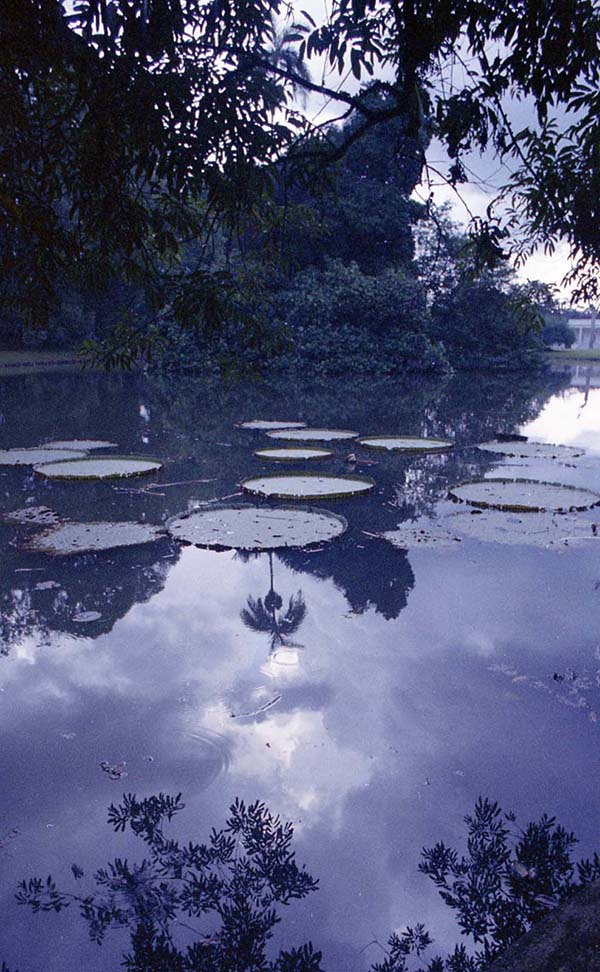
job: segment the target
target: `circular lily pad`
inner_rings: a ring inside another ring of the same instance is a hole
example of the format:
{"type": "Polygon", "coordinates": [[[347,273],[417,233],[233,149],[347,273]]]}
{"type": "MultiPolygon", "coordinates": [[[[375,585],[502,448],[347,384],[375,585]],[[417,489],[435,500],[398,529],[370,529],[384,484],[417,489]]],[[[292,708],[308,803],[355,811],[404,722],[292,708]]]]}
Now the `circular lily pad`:
{"type": "Polygon", "coordinates": [[[459,536],[477,540],[481,542],[509,545],[521,545],[547,548],[576,546],[583,542],[600,540],[594,533],[594,524],[585,518],[567,515],[558,515],[547,512],[530,512],[521,514],[490,510],[464,510],[450,515],[446,522],[459,536]]]}
{"type": "Polygon", "coordinates": [[[523,479],[487,479],[464,483],[449,491],[450,498],[484,509],[488,508],[526,513],[543,511],[564,512],[588,509],[600,503],[600,497],[588,490],[556,484],[523,479]]]}
{"type": "Polygon", "coordinates": [[[80,439],[75,439],[71,440],[54,440],[44,444],[44,448],[53,449],[84,451],[89,451],[99,449],[116,447],[117,443],[102,440],[80,439]]]}
{"type": "Polygon", "coordinates": [[[477,448],[484,451],[512,457],[539,459],[571,459],[584,454],[586,449],[568,446],[517,440],[508,441],[504,440],[496,440],[478,444],[477,448]]]}
{"type": "Polygon", "coordinates": [[[334,455],[329,451],[317,448],[303,447],[296,447],[283,448],[269,448],[257,450],[254,453],[258,458],[278,462],[291,462],[316,460],[328,458],[334,455]]]}
{"type": "Polygon", "coordinates": [[[306,422],[299,422],[295,421],[289,422],[269,420],[262,420],[256,419],[237,423],[237,427],[246,429],[267,431],[270,430],[291,429],[302,428],[306,426],[306,422]]]}
{"type": "Polygon", "coordinates": [[[317,498],[322,499],[345,498],[370,492],[375,484],[374,480],[360,476],[328,476],[315,473],[292,473],[284,475],[270,475],[248,478],[240,483],[242,490],[253,495],[259,495],[274,499],[288,499],[305,500],[317,498]]]}
{"type": "Polygon", "coordinates": [[[209,506],[175,516],[168,520],[166,526],[172,537],[185,543],[215,549],[273,550],[292,547],[306,547],[334,539],[346,530],[348,524],[344,518],[330,512],[314,509],[256,507],[236,505],[227,507],[209,506]]]}
{"type": "Polygon", "coordinates": [[[378,436],[362,437],[357,440],[359,444],[366,447],[386,451],[394,451],[408,453],[422,453],[447,451],[454,447],[454,443],[450,440],[431,438],[427,438],[405,435],[407,436],[378,436]]]}
{"type": "Polygon", "coordinates": [[[22,547],[27,550],[61,556],[97,551],[127,546],[135,546],[156,540],[165,535],[163,528],[147,524],[132,522],[66,522],[57,527],[41,532],[28,539],[22,547]]]}
{"type": "Polygon", "coordinates": [[[329,441],[342,440],[356,438],[359,433],[347,430],[330,429],[303,428],[295,430],[278,430],[267,432],[267,435],[272,438],[279,439],[306,441],[329,441]]]}
{"type": "Polygon", "coordinates": [[[0,465],[35,465],[47,462],[57,461],[63,459],[78,459],[86,457],[86,453],[82,451],[77,452],[73,450],[62,450],[46,447],[38,447],[40,448],[18,449],[0,450],[0,465]]]}
{"type": "Polygon", "coordinates": [[[43,464],[39,464],[34,467],[35,472],[48,478],[67,480],[91,480],[130,477],[154,472],[162,467],[162,463],[156,459],[148,457],[124,456],[96,457],[73,458],[59,461],[50,461],[43,464]]]}

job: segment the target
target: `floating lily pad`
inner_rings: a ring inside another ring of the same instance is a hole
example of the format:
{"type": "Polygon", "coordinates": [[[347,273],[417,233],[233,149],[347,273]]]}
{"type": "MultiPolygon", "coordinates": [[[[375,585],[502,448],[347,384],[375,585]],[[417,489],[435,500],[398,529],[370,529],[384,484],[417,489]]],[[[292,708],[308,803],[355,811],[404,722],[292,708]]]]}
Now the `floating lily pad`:
{"type": "Polygon", "coordinates": [[[240,483],[242,490],[253,495],[259,495],[274,499],[294,499],[299,500],[344,498],[369,493],[376,483],[370,478],[359,476],[328,476],[315,473],[291,473],[284,475],[271,475],[248,478],[240,483]]]}
{"type": "Polygon", "coordinates": [[[77,613],[72,616],[71,620],[77,623],[90,623],[101,619],[102,615],[96,611],[82,611],[77,613]]]}
{"type": "Polygon", "coordinates": [[[292,547],[307,547],[334,539],[346,530],[348,522],[342,517],[329,512],[316,509],[282,508],[277,509],[238,505],[226,507],[209,506],[172,517],[166,524],[168,531],[175,539],[201,547],[217,549],[270,550],[292,547]]]}
{"type": "Polygon", "coordinates": [[[342,440],[356,438],[359,433],[347,430],[333,429],[302,428],[295,430],[277,430],[266,433],[270,438],[280,439],[306,441],[329,441],[342,440]]]}
{"type": "Polygon", "coordinates": [[[404,549],[425,548],[429,547],[450,548],[458,547],[462,539],[433,519],[426,522],[421,521],[414,523],[402,523],[394,530],[379,534],[380,537],[387,540],[395,546],[404,549]]]}
{"type": "Polygon", "coordinates": [[[357,440],[359,444],[366,447],[386,451],[392,451],[408,453],[422,453],[447,451],[453,448],[455,443],[450,440],[412,436],[378,436],[362,437],[357,440]]]}
{"type": "Polygon", "coordinates": [[[333,454],[329,451],[321,449],[308,447],[286,448],[269,448],[257,450],[253,454],[259,458],[279,462],[287,462],[306,461],[323,459],[331,457],[333,454]]]}
{"type": "Polygon", "coordinates": [[[0,465],[36,465],[42,463],[56,461],[64,459],[80,459],[85,458],[86,454],[84,451],[62,450],[46,447],[41,447],[37,448],[19,449],[0,450],[0,465]]]}
{"type": "Polygon", "coordinates": [[[51,449],[93,451],[91,450],[116,447],[117,443],[102,440],[80,439],[74,439],[72,440],[54,440],[44,444],[44,448],[51,449]]]}
{"type": "Polygon", "coordinates": [[[519,512],[537,512],[541,511],[564,512],[588,509],[600,503],[600,496],[585,489],[556,484],[523,479],[487,479],[464,483],[449,491],[450,498],[477,507],[519,512]]]}
{"type": "Polygon", "coordinates": [[[64,523],[57,527],[35,535],[27,540],[22,547],[26,550],[62,556],[98,551],[127,546],[135,546],[154,541],[165,535],[163,528],[148,524],[132,522],[95,522],[85,523],[72,521],[64,523]]]}
{"type": "Polygon", "coordinates": [[[584,454],[586,449],[576,447],[517,440],[507,441],[503,439],[478,444],[477,448],[484,451],[512,457],[539,459],[571,459],[584,454]]]}
{"type": "Polygon", "coordinates": [[[542,547],[565,547],[578,545],[587,541],[596,541],[600,539],[594,532],[594,524],[586,518],[568,515],[557,515],[546,512],[531,512],[519,514],[494,510],[464,510],[450,515],[447,522],[452,530],[462,537],[475,539],[481,542],[542,547]]]}
{"type": "Polygon", "coordinates": [[[3,515],[2,519],[10,523],[15,523],[27,525],[30,524],[34,525],[51,526],[60,523],[60,517],[56,512],[45,506],[33,506],[9,512],[3,515]]]}
{"type": "Polygon", "coordinates": [[[306,422],[299,422],[295,421],[289,422],[269,420],[262,420],[256,419],[237,423],[237,427],[246,429],[267,431],[272,430],[291,429],[302,428],[306,426],[306,422]]]}
{"type": "Polygon", "coordinates": [[[148,457],[124,456],[113,456],[109,457],[86,457],[79,459],[67,459],[63,461],[51,461],[34,466],[35,472],[48,478],[68,480],[89,480],[133,477],[154,472],[161,468],[162,464],[159,460],[148,457]]]}

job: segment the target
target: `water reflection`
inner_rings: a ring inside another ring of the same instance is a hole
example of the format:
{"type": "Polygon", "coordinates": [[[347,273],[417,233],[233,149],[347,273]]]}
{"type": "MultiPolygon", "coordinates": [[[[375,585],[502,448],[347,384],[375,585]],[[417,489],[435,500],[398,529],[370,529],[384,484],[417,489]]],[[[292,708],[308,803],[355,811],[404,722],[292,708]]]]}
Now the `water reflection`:
{"type": "Polygon", "coordinates": [[[283,601],[281,596],[274,588],[274,554],[270,551],[267,555],[269,563],[270,587],[264,598],[248,595],[247,606],[241,610],[240,616],[245,626],[251,630],[270,634],[270,650],[272,654],[281,646],[288,648],[302,648],[303,646],[291,640],[291,636],[297,631],[306,617],[307,607],[301,590],[290,596],[286,610],[282,613],[283,601]]]}
{"type": "MultiPolygon", "coordinates": [[[[294,823],[299,856],[322,879],[319,896],[290,910],[289,942],[313,938],[323,945],[328,972],[364,972],[373,954],[361,950],[375,937],[384,942],[399,920],[435,924],[442,944],[456,939],[414,872],[419,847],[435,838],[450,839],[479,793],[491,793],[526,816],[555,811],[586,840],[595,832],[594,781],[598,703],[592,686],[600,605],[597,567],[586,555],[464,544],[449,560],[435,550],[401,551],[371,535],[437,507],[449,484],[498,468],[498,461],[471,448],[475,442],[510,430],[570,401],[566,376],[500,380],[486,376],[441,383],[393,384],[361,388],[339,381],[319,388],[221,387],[149,376],[32,376],[3,382],[4,445],[33,445],[45,438],[88,436],[114,439],[124,452],[148,450],[167,459],[160,490],[123,492],[109,484],[48,485],[22,470],[0,470],[4,509],[40,503],[76,519],[145,519],[153,524],[202,501],[235,492],[238,480],[263,468],[251,453],[263,436],[234,427],[235,420],[278,414],[282,408],[314,425],[343,425],[373,434],[399,431],[457,438],[455,453],[410,459],[372,454],[377,490],[372,496],[332,505],[350,521],[347,535],[321,549],[252,557],[159,545],[71,560],[40,559],[18,551],[19,528],[2,526],[2,636],[11,654],[0,659],[0,729],[2,733],[0,817],[21,833],[1,860],[6,960],[12,968],[99,972],[119,964],[122,949],[89,950],[66,913],[63,938],[51,925],[32,924],[11,901],[16,880],[24,874],[56,872],[58,859],[75,860],[87,873],[114,852],[102,843],[106,804],[122,791],[98,766],[126,761],[126,788],[139,793],[184,792],[194,820],[216,821],[235,795],[261,799],[294,823]],[[98,611],[97,621],[77,623],[74,613],[98,611]],[[557,691],[576,703],[584,695],[585,709],[560,702],[557,691]],[[567,682],[568,667],[589,681],[567,682]]],[[[566,441],[592,416],[593,390],[578,425],[570,410],[556,438],[566,441]]],[[[338,448],[329,467],[343,473],[347,449],[338,448]]]]}

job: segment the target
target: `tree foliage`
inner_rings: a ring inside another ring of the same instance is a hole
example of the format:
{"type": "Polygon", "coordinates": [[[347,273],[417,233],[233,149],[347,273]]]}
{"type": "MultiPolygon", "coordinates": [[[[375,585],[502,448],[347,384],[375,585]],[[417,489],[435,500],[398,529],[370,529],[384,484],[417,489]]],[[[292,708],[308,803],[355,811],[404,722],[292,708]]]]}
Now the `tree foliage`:
{"type": "Polygon", "coordinates": [[[509,173],[485,219],[473,221],[470,231],[476,267],[496,266],[511,251],[522,259],[535,247],[569,243],[579,297],[598,297],[600,138],[600,12],[594,0],[456,2],[432,0],[333,0],[327,21],[318,25],[305,13],[280,25],[289,8],[278,0],[75,0],[8,0],[0,6],[0,207],[3,223],[0,239],[3,297],[20,306],[34,323],[45,322],[66,284],[98,291],[117,280],[143,290],[145,319],[166,311],[180,322],[216,330],[232,316],[251,329],[259,325],[226,255],[249,227],[271,229],[283,214],[276,201],[320,184],[325,170],[346,157],[346,173],[362,167],[357,213],[347,197],[332,221],[332,256],[349,259],[342,246],[348,229],[372,270],[386,252],[364,212],[381,206],[381,184],[394,188],[400,210],[409,187],[439,174],[425,152],[433,133],[442,141],[452,159],[445,177],[458,188],[468,177],[468,154],[475,150],[492,150],[509,173]],[[324,96],[340,109],[341,129],[302,110],[301,91],[324,96]],[[520,101],[531,105],[531,122],[515,132],[510,106],[520,101]],[[308,71],[317,56],[343,80],[312,79],[308,71]],[[223,260],[216,266],[207,259],[215,232],[221,236],[223,260]],[[394,151],[374,134],[385,121],[396,132],[394,151]],[[348,70],[363,85],[359,91],[343,86],[348,70]],[[374,136],[361,158],[361,139],[374,136]]]}

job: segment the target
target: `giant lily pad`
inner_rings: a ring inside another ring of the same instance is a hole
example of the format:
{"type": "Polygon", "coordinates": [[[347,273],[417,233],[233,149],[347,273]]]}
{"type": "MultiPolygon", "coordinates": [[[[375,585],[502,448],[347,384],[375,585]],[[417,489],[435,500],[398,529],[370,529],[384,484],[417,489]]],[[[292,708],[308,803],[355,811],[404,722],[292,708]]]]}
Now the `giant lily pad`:
{"type": "Polygon", "coordinates": [[[306,426],[306,422],[301,422],[295,421],[289,422],[270,420],[262,420],[256,419],[237,423],[237,427],[246,429],[266,431],[270,430],[291,429],[302,428],[306,426]]]}
{"type": "Polygon", "coordinates": [[[477,448],[484,451],[512,457],[536,459],[563,459],[568,460],[584,454],[586,449],[576,447],[518,440],[516,441],[496,440],[478,444],[477,448]]]}
{"type": "Polygon", "coordinates": [[[44,531],[29,538],[23,545],[23,549],[60,556],[107,550],[113,548],[135,546],[157,540],[166,534],[162,528],[148,524],[132,522],[91,522],[87,523],[68,521],[57,527],[44,531]]]}
{"type": "Polygon", "coordinates": [[[347,430],[332,429],[303,428],[295,430],[278,430],[267,432],[267,435],[272,438],[279,439],[306,441],[329,441],[342,440],[356,438],[359,433],[347,430]]]}
{"type": "Polygon", "coordinates": [[[45,506],[31,506],[18,510],[14,510],[2,515],[2,519],[10,523],[39,526],[52,526],[58,524],[60,520],[59,514],[45,506]]]}
{"type": "Polygon", "coordinates": [[[42,463],[56,461],[64,459],[82,459],[86,457],[85,451],[62,450],[46,447],[41,447],[37,448],[0,450],[0,465],[37,465],[42,463]]]}
{"type": "Polygon", "coordinates": [[[254,455],[261,459],[269,460],[279,462],[291,462],[317,460],[332,457],[332,452],[325,450],[316,448],[304,447],[296,447],[283,448],[270,448],[255,450],[254,455]]]}
{"type": "Polygon", "coordinates": [[[409,453],[418,453],[441,452],[452,449],[455,444],[451,440],[419,437],[406,435],[407,436],[376,436],[362,437],[357,440],[359,444],[366,447],[386,451],[391,451],[409,453]]]}
{"type": "Polygon", "coordinates": [[[330,476],[313,473],[292,473],[284,475],[268,475],[248,478],[240,483],[241,487],[245,492],[274,499],[294,499],[299,500],[345,498],[370,492],[375,484],[374,480],[360,476],[330,476]]]}
{"type": "Polygon", "coordinates": [[[445,548],[456,548],[460,543],[460,537],[443,526],[436,520],[419,521],[402,523],[394,530],[378,534],[378,536],[389,541],[393,545],[402,549],[428,548],[432,547],[445,548]]]}
{"type": "Polygon", "coordinates": [[[600,496],[585,489],[556,484],[524,479],[486,479],[464,483],[449,491],[450,498],[477,507],[519,512],[537,512],[541,511],[564,512],[588,509],[600,503],[600,496]]]}
{"type": "Polygon", "coordinates": [[[594,533],[594,524],[585,518],[569,515],[559,515],[546,512],[529,512],[521,514],[491,510],[465,510],[452,514],[446,521],[453,531],[462,537],[475,539],[482,542],[509,545],[522,545],[546,548],[576,546],[587,541],[600,542],[600,537],[594,533]]]}
{"type": "Polygon", "coordinates": [[[86,457],[79,459],[68,459],[64,461],[50,461],[43,464],[39,464],[34,467],[35,472],[48,478],[66,480],[102,480],[106,479],[131,477],[154,472],[161,468],[162,463],[156,459],[148,457],[124,456],[111,456],[109,457],[86,457]]]}
{"type": "Polygon", "coordinates": [[[89,451],[100,449],[116,447],[116,443],[103,440],[79,439],[73,439],[71,440],[54,440],[44,444],[44,448],[56,450],[57,449],[64,450],[89,451]]]}
{"type": "Polygon", "coordinates": [[[166,525],[169,532],[174,538],[188,544],[215,549],[272,550],[291,547],[306,547],[334,539],[346,530],[348,524],[344,518],[335,514],[317,509],[274,508],[235,505],[227,507],[208,506],[175,516],[168,520],[166,525]]]}

